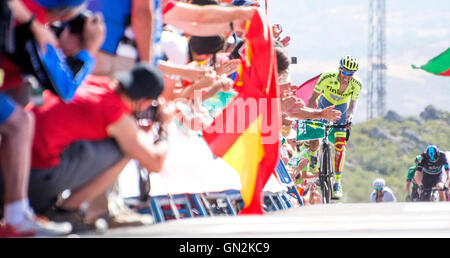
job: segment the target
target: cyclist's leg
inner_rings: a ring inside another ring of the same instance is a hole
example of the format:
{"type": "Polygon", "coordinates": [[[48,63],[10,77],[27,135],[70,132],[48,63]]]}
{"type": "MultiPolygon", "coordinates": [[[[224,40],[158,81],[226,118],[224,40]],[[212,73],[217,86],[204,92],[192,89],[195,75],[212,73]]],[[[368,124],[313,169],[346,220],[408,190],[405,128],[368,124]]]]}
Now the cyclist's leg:
{"type": "MultiPolygon", "coordinates": [[[[436,180],[437,182],[435,186],[435,187],[440,189],[444,188],[444,184],[446,179],[444,175],[446,175],[445,174],[441,172],[439,175],[440,176],[436,176],[436,180]]],[[[439,191],[439,201],[446,201],[445,191],[439,191]]]]}
{"type": "MultiPolygon", "coordinates": [[[[429,190],[436,186],[437,182],[438,179],[436,175],[429,174],[424,172],[422,172],[422,180],[423,190],[429,190]]],[[[431,198],[431,191],[429,192],[430,196],[427,196],[431,198]]]]}
{"type": "MultiPolygon", "coordinates": [[[[343,171],[345,155],[346,145],[346,128],[336,128],[334,136],[335,136],[335,141],[334,145],[335,149],[334,167],[335,183],[334,188],[336,193],[334,197],[338,197],[342,196],[342,192],[341,179],[343,171]]],[[[335,107],[336,110],[340,110],[342,113],[341,117],[335,124],[341,125],[345,124],[347,104],[342,104],[335,107]]]]}
{"type": "Polygon", "coordinates": [[[411,195],[411,201],[413,201],[413,202],[418,200],[419,199],[418,186],[414,184],[413,185],[411,195]]]}
{"type": "MultiPolygon", "coordinates": [[[[310,141],[310,145],[308,149],[310,154],[310,167],[313,172],[317,172],[319,167],[318,160],[318,152],[320,145],[320,141],[321,140],[317,139],[316,140],[312,140],[310,141]]],[[[318,109],[322,109],[332,105],[331,103],[326,100],[323,96],[320,96],[317,107],[318,109]]],[[[319,121],[324,123],[328,122],[326,120],[322,119],[321,119],[317,121],[319,121]]]]}

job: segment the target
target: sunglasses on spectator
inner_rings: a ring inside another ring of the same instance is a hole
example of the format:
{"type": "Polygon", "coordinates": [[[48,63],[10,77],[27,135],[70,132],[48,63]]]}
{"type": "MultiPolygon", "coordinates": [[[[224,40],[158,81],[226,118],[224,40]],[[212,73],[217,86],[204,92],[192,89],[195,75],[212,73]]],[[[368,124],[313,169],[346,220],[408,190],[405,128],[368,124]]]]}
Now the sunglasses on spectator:
{"type": "Polygon", "coordinates": [[[375,188],[376,191],[382,191],[384,189],[382,188],[375,188]]]}

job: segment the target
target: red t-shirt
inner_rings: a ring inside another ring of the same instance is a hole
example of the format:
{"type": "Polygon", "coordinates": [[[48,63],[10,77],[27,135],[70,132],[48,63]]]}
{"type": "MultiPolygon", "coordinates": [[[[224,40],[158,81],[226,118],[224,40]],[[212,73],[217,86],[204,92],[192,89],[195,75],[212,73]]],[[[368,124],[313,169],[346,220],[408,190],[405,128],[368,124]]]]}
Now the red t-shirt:
{"type": "Polygon", "coordinates": [[[60,161],[60,157],[65,148],[77,141],[82,140],[96,141],[110,138],[107,133],[106,129],[109,125],[114,123],[124,114],[130,114],[131,110],[123,103],[119,95],[109,88],[110,79],[108,77],[88,76],[83,84],[77,91],[73,100],[69,103],[65,103],[47,90],[44,95],[45,102],[43,106],[31,109],[34,113],[36,122],[35,129],[35,135],[32,150],[32,168],[39,169],[47,169],[58,165],[60,161]]]}

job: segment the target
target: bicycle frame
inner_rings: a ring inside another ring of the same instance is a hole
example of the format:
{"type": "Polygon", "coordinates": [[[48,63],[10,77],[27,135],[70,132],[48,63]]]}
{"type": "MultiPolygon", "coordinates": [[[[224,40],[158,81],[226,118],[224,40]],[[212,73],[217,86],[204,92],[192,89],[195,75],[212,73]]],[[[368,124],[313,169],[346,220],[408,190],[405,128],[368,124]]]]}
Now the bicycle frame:
{"type": "Polygon", "coordinates": [[[445,187],[442,189],[434,187],[430,188],[423,188],[419,196],[419,200],[421,201],[428,202],[434,202],[439,201],[439,197],[438,192],[441,191],[445,191],[445,195],[446,199],[448,198],[447,193],[446,195],[448,189],[449,188],[445,187]]]}
{"type": "Polygon", "coordinates": [[[319,175],[320,187],[322,191],[322,195],[323,203],[331,203],[332,184],[331,182],[334,177],[334,169],[332,160],[332,156],[330,146],[328,141],[329,131],[332,128],[347,128],[351,123],[347,121],[345,125],[335,125],[331,123],[323,125],[325,126],[324,134],[325,133],[321,146],[320,163],[319,175]]]}

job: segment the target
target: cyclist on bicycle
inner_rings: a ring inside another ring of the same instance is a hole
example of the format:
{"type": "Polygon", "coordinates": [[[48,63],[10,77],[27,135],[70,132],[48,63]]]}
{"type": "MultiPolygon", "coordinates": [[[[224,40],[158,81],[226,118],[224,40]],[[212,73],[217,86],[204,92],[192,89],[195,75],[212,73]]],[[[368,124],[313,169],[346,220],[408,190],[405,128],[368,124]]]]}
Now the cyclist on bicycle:
{"type": "Polygon", "coordinates": [[[381,178],[376,178],[373,182],[374,191],[371,193],[370,198],[371,202],[396,202],[396,199],[391,189],[385,185],[385,181],[381,178]]]}
{"type": "Polygon", "coordinates": [[[415,174],[417,166],[417,164],[419,164],[421,160],[421,155],[417,155],[414,161],[416,165],[409,168],[406,180],[406,195],[405,200],[407,201],[411,201],[415,202],[419,199],[419,195],[418,191],[419,187],[414,179],[415,174]],[[411,187],[412,184],[412,189],[411,187]]]}
{"type": "MultiPolygon", "coordinates": [[[[439,151],[438,147],[434,145],[429,145],[426,149],[424,153],[421,154],[421,160],[417,166],[416,170],[415,179],[419,187],[423,187],[425,189],[429,189],[435,187],[439,189],[443,189],[444,187],[445,176],[441,169],[445,169],[447,181],[446,185],[448,185],[450,168],[445,154],[444,152],[439,151]]],[[[439,191],[439,201],[445,201],[445,194],[443,191],[439,191]]]]}
{"type": "MultiPolygon", "coordinates": [[[[340,119],[334,123],[338,125],[343,125],[348,121],[352,120],[357,104],[358,97],[362,87],[361,81],[352,75],[358,70],[358,61],[353,57],[348,55],[341,58],[339,69],[326,72],[321,75],[314,89],[314,91],[308,103],[309,107],[314,108],[319,97],[317,108],[322,109],[334,105],[334,109],[342,112],[340,119]],[[350,98],[350,103],[348,103],[350,98]]],[[[334,162],[335,180],[333,188],[333,198],[337,199],[341,198],[343,194],[342,187],[340,183],[343,169],[347,134],[345,128],[337,128],[335,131],[335,158],[334,162]]],[[[311,167],[317,171],[317,151],[319,147],[319,139],[312,142],[311,163],[311,167]]]]}

